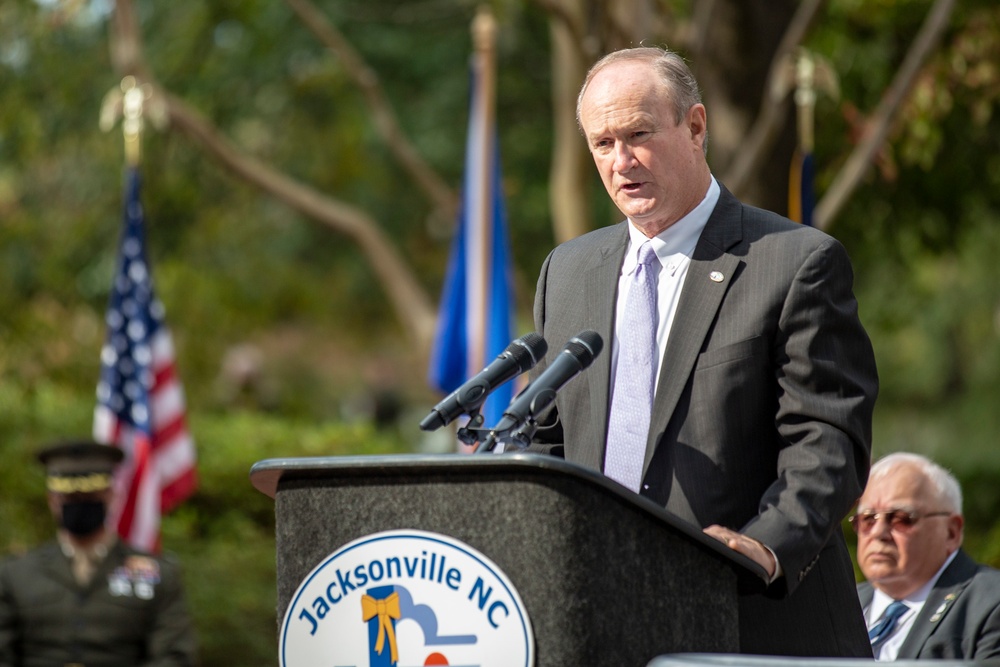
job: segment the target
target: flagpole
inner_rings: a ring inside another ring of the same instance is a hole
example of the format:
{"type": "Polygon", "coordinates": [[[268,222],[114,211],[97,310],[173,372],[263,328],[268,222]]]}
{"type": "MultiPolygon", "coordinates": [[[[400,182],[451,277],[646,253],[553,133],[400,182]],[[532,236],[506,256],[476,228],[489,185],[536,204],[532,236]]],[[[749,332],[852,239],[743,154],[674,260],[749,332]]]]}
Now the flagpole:
{"type": "Polygon", "coordinates": [[[123,215],[116,274],[113,280],[105,320],[108,326],[105,343],[101,351],[101,370],[94,413],[93,434],[95,441],[119,447],[126,455],[115,476],[116,499],[111,513],[121,538],[137,549],[154,552],[159,550],[161,515],[191,495],[196,488],[195,447],[187,425],[183,390],[174,367],[173,341],[164,320],[162,304],[155,297],[146,248],[145,215],[140,196],[141,182],[139,167],[145,113],[156,127],[165,125],[166,113],[162,102],[152,96],[152,87],[126,75],[119,86],[106,94],[100,110],[100,129],[111,130],[118,117],[122,118],[126,171],[123,215]]]}
{"type": "Polygon", "coordinates": [[[809,51],[801,50],[796,63],[796,88],[794,98],[797,109],[798,140],[799,148],[803,155],[812,153],[814,145],[814,127],[815,107],[817,96],[814,83],[815,79],[816,63],[809,51]]]}
{"type": "Polygon", "coordinates": [[[99,125],[102,130],[106,132],[112,129],[118,117],[122,117],[122,126],[126,166],[130,168],[138,167],[141,157],[141,138],[144,127],[143,111],[145,101],[151,97],[151,88],[148,84],[140,86],[135,77],[129,74],[123,78],[118,86],[110,90],[105,96],[101,104],[99,125]]]}
{"type": "Polygon", "coordinates": [[[125,77],[131,80],[127,88],[124,79],[122,86],[124,92],[123,103],[123,121],[122,125],[124,138],[125,156],[127,164],[132,167],[136,167],[140,164],[141,152],[141,139],[143,128],[143,104],[145,97],[144,93],[136,83],[133,77],[125,77]]]}
{"type": "Polygon", "coordinates": [[[477,151],[480,164],[475,168],[479,178],[475,186],[477,193],[472,223],[469,227],[470,251],[467,266],[470,290],[479,297],[470,300],[475,306],[469,313],[469,343],[467,368],[469,373],[474,373],[486,365],[487,316],[491,311],[489,283],[492,274],[490,245],[493,223],[493,199],[491,195],[494,175],[493,145],[495,117],[495,46],[496,22],[489,7],[481,6],[472,24],[472,36],[475,50],[476,96],[472,109],[478,113],[478,140],[482,143],[481,150],[477,151]]]}
{"type": "Polygon", "coordinates": [[[819,92],[825,92],[835,99],[839,93],[836,75],[831,66],[819,56],[803,48],[798,50],[793,68],[795,86],[794,99],[796,107],[797,133],[797,145],[790,170],[789,191],[789,218],[812,227],[815,204],[814,180],[815,110],[819,92]]]}
{"type": "MultiPolygon", "coordinates": [[[[495,52],[496,23],[488,8],[483,7],[470,24],[473,46],[468,62],[470,74],[469,113],[460,212],[443,287],[436,334],[432,348],[428,377],[430,384],[441,392],[450,393],[482,369],[508,346],[513,335],[513,310],[509,244],[507,239],[506,210],[502,194],[500,156],[497,142],[495,52]]],[[[513,382],[495,388],[477,413],[468,413],[479,425],[496,423],[513,395],[513,382]]]]}

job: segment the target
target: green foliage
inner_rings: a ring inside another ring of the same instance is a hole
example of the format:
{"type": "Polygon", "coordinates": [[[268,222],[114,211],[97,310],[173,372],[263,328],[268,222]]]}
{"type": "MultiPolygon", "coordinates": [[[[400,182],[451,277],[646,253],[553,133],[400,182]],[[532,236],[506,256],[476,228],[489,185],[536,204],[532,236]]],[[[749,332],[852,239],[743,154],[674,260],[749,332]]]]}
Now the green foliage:
{"type": "MultiPolygon", "coordinates": [[[[387,452],[425,446],[414,424],[436,397],[426,388],[419,354],[409,350],[365,259],[347,239],[300,216],[227,173],[179,134],[147,128],[142,166],[153,274],[174,338],[200,460],[198,494],[164,522],[164,545],[183,561],[206,664],[274,664],[273,507],[246,479],[250,465],[263,458],[387,452]]],[[[944,40],[922,73],[884,148],[832,230],[852,254],[860,312],[875,344],[882,388],[876,411],[875,455],[909,449],[929,454],[956,471],[966,488],[967,544],[974,555],[1000,566],[1000,461],[996,445],[1000,418],[1000,286],[995,269],[1000,250],[1000,9],[993,0],[959,2],[944,40]]],[[[51,536],[33,448],[50,438],[89,432],[105,308],[120,225],[123,147],[118,129],[106,135],[96,127],[102,98],[119,83],[108,58],[108,3],[0,2],[0,323],[0,435],[5,465],[0,472],[0,551],[21,551],[51,536]]],[[[282,2],[251,0],[167,4],[138,0],[148,63],[165,86],[196,108],[235,144],[301,180],[370,213],[397,244],[423,287],[435,295],[444,276],[450,221],[436,220],[429,204],[391,157],[352,78],[282,2]]],[[[472,0],[347,0],[317,3],[372,67],[409,137],[428,162],[457,188],[461,176],[466,124],[472,0]]],[[[529,330],[536,271],[553,243],[547,197],[551,146],[549,24],[538,3],[498,0],[498,119],[521,330],[529,330]]],[[[932,0],[830,0],[806,45],[830,61],[839,78],[841,98],[819,97],[816,128],[817,191],[821,197],[843,165],[919,28],[932,0]]],[[[607,198],[595,187],[595,225],[610,219],[607,198]]],[[[670,0],[671,20],[688,19],[691,2],[670,0]]]]}
{"type": "MultiPolygon", "coordinates": [[[[193,411],[189,423],[197,445],[199,486],[196,494],[163,520],[162,541],[166,553],[181,563],[190,607],[199,636],[202,664],[272,665],[277,648],[274,518],[273,501],[250,486],[249,472],[253,463],[271,458],[388,454],[406,451],[410,443],[393,431],[379,431],[369,424],[295,420],[248,412],[214,413],[193,411]]],[[[0,503],[0,554],[21,552],[53,537],[55,531],[44,500],[44,474],[33,453],[45,443],[88,432],[93,400],[43,381],[28,393],[11,382],[0,382],[0,433],[5,464],[0,470],[0,486],[4,491],[4,502],[0,503]]]]}

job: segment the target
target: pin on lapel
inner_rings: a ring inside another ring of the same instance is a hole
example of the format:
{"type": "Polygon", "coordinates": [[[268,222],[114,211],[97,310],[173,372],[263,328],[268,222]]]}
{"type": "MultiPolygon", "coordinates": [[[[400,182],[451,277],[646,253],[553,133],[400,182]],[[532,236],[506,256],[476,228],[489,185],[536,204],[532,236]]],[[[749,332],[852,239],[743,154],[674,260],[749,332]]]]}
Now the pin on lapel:
{"type": "Polygon", "coordinates": [[[724,281],[724,276],[721,272],[717,271],[712,271],[709,275],[710,280],[718,283],[724,281]]]}
{"type": "Polygon", "coordinates": [[[945,596],[944,600],[941,604],[935,611],[929,621],[933,623],[939,621],[942,617],[950,604],[958,596],[954,593],[950,593],[945,596]]]}

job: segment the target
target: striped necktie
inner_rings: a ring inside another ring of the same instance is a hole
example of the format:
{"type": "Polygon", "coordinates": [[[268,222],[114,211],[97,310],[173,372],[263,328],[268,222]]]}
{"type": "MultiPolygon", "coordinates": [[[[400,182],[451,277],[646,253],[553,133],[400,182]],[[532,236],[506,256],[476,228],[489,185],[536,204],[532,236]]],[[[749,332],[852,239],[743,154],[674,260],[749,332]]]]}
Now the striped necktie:
{"type": "Polygon", "coordinates": [[[900,601],[894,601],[886,609],[881,620],[869,630],[869,637],[871,641],[873,651],[876,655],[881,647],[889,638],[895,630],[897,625],[898,619],[908,611],[909,607],[904,603],[900,601]]]}

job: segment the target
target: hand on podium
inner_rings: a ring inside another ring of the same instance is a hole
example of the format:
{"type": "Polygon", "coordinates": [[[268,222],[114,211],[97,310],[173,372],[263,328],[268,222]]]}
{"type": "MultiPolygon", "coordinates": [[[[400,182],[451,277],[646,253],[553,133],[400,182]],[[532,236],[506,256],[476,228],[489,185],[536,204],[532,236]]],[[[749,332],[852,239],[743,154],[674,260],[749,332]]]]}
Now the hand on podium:
{"type": "Polygon", "coordinates": [[[745,535],[719,525],[712,525],[704,529],[704,533],[724,543],[730,548],[746,556],[760,565],[767,572],[769,582],[774,580],[777,567],[777,562],[773,553],[764,545],[758,541],[745,535]]]}

